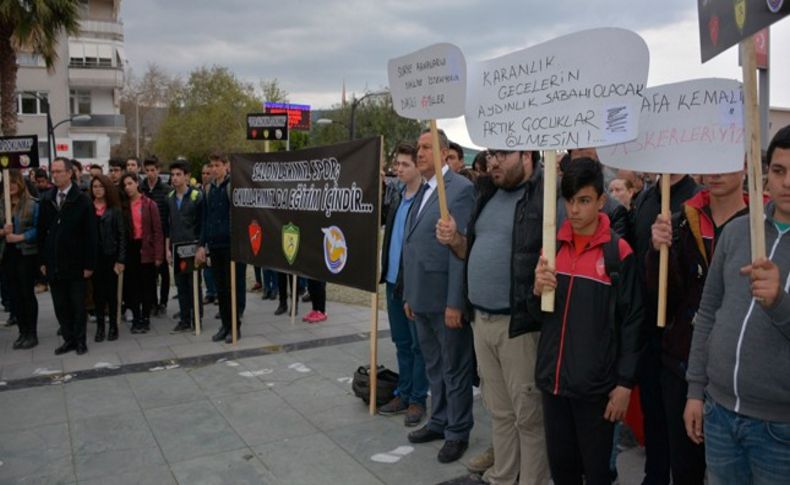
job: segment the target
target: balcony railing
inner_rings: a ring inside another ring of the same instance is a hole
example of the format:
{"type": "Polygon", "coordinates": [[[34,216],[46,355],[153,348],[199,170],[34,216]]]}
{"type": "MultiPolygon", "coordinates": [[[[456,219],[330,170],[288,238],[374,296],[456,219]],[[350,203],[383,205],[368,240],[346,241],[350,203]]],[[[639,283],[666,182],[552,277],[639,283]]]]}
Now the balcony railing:
{"type": "Polygon", "coordinates": [[[72,120],[71,125],[74,128],[126,128],[125,115],[115,114],[90,114],[91,118],[88,120],[78,120],[76,119],[72,120]]]}

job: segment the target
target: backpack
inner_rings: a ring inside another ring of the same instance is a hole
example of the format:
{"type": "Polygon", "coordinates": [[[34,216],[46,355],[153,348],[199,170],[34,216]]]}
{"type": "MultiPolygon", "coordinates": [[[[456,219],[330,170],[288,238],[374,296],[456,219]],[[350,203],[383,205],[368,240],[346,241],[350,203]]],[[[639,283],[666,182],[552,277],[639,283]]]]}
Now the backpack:
{"type": "MultiPolygon", "coordinates": [[[[379,364],[377,371],[377,384],[376,403],[377,407],[387,403],[393,399],[398,386],[399,374],[379,364]]],[[[361,366],[355,371],[352,382],[352,389],[356,397],[360,398],[367,404],[369,404],[370,396],[370,366],[361,366]]]]}

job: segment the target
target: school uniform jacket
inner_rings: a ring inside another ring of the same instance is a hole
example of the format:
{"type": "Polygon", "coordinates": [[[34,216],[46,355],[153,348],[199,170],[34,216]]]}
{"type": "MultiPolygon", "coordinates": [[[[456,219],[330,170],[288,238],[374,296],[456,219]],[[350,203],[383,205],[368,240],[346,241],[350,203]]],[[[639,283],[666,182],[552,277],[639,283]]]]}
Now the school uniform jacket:
{"type": "Polygon", "coordinates": [[[614,288],[605,266],[603,245],[611,239],[609,218],[604,214],[599,214],[597,229],[585,250],[578,257],[573,244],[573,235],[569,220],[565,221],[558,234],[559,249],[556,261],[557,288],[554,312],[550,313],[540,311],[540,296],[530,298],[530,311],[543,320],[536,367],[536,384],[543,392],[574,398],[601,397],[618,385],[630,388],[635,384],[638,364],[643,345],[641,292],[638,286],[634,254],[625,239],[619,239],[618,246],[620,259],[619,280],[614,288]],[[614,322],[610,316],[612,303],[609,298],[614,298],[614,322]]]}

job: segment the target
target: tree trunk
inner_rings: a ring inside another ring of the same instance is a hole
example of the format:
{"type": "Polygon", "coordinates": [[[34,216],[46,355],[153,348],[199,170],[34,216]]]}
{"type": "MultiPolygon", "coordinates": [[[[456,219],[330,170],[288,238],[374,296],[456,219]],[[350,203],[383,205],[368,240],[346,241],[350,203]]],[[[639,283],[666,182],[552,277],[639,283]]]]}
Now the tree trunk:
{"type": "Polygon", "coordinates": [[[0,130],[4,136],[11,136],[16,135],[17,129],[17,112],[16,91],[17,71],[16,52],[12,45],[11,38],[13,30],[12,26],[4,22],[0,22],[0,130]]]}

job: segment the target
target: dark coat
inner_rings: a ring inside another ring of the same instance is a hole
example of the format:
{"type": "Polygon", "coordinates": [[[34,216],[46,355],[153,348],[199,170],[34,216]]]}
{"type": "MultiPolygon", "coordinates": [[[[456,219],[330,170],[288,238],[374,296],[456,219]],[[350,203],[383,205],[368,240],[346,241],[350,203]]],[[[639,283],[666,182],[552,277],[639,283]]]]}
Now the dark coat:
{"type": "Polygon", "coordinates": [[[140,185],[141,192],[153,201],[155,202],[158,210],[162,231],[165,237],[169,237],[169,220],[167,198],[172,188],[158,178],[156,183],[153,188],[150,188],[147,179],[144,178],[140,185]]]}
{"type": "Polygon", "coordinates": [[[99,252],[102,256],[114,258],[117,263],[126,264],[127,240],[127,231],[126,224],[123,217],[122,209],[118,207],[109,208],[108,206],[103,215],[97,218],[98,230],[98,248],[99,252]]]}
{"type": "Polygon", "coordinates": [[[216,249],[226,249],[230,247],[230,176],[227,176],[223,181],[216,185],[214,183],[210,184],[206,195],[203,213],[203,220],[201,229],[200,246],[207,246],[209,250],[216,249]]]}
{"type": "Polygon", "coordinates": [[[182,200],[180,209],[178,206],[175,190],[169,192],[167,200],[169,219],[170,232],[169,236],[172,243],[195,241],[199,239],[202,223],[204,203],[204,198],[202,192],[192,187],[189,187],[182,200]]]}
{"type": "MultiPolygon", "coordinates": [[[[164,252],[164,235],[162,230],[161,221],[157,206],[153,201],[142,194],[142,226],[141,263],[146,264],[164,261],[165,257],[164,252]]],[[[130,238],[133,238],[133,228],[130,232],[130,238]]],[[[131,224],[131,214],[129,220],[131,224]]]]}
{"type": "Polygon", "coordinates": [[[76,279],[83,278],[83,270],[95,270],[97,251],[97,227],[93,205],[87,195],[80,191],[78,186],[73,183],[62,206],[58,209],[56,200],[58,191],[52,190],[44,194],[41,199],[38,226],[38,236],[39,256],[42,264],[46,266],[47,276],[50,280],[57,279],[76,279]]]}

